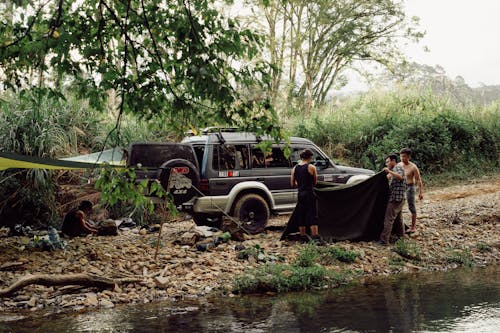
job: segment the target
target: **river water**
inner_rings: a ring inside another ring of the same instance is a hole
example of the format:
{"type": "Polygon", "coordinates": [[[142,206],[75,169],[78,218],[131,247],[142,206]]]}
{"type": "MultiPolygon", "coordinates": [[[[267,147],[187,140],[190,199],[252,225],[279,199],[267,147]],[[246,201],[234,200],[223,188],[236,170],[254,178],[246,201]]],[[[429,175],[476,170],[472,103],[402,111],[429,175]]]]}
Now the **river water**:
{"type": "Polygon", "coordinates": [[[216,299],[205,301],[187,301],[171,303],[160,303],[137,306],[122,306],[79,314],[56,315],[15,321],[0,321],[0,332],[223,332],[438,332],[500,332],[500,266],[492,266],[487,268],[460,270],[449,272],[425,273],[367,280],[354,285],[333,290],[295,293],[280,295],[252,296],[216,299]]]}

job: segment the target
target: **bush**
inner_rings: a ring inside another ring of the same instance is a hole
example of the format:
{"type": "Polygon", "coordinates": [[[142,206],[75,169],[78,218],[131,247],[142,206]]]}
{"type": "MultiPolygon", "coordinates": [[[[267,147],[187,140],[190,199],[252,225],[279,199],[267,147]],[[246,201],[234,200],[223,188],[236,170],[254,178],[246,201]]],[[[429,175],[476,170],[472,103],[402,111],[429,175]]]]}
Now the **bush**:
{"type": "Polygon", "coordinates": [[[303,136],[309,138],[318,144],[333,158],[354,165],[376,170],[380,170],[384,165],[385,156],[389,153],[398,151],[404,147],[410,147],[414,152],[412,158],[424,173],[436,173],[459,170],[465,173],[470,170],[476,170],[485,163],[495,168],[499,167],[499,153],[500,133],[498,113],[500,102],[487,107],[462,106],[453,104],[449,101],[437,96],[422,93],[393,92],[380,95],[374,94],[362,96],[326,110],[317,110],[316,115],[309,120],[299,119],[292,122],[297,124],[291,129],[292,135],[303,136]]]}
{"type": "MultiPolygon", "coordinates": [[[[20,96],[5,95],[0,98],[0,151],[13,152],[30,156],[57,158],[99,151],[104,148],[128,145],[131,141],[141,141],[154,140],[164,136],[167,125],[162,121],[140,122],[130,116],[122,116],[121,133],[113,132],[104,147],[108,134],[115,125],[115,120],[90,107],[86,102],[70,96],[63,100],[28,93],[20,96]]],[[[26,226],[45,227],[50,224],[57,224],[55,194],[57,186],[57,174],[46,170],[28,169],[20,172],[8,170],[0,174],[0,207],[0,217],[1,225],[21,224],[26,226]],[[14,180],[18,186],[10,186],[7,179],[15,174],[14,180]],[[7,187],[2,183],[7,181],[7,187]]],[[[144,223],[158,219],[158,215],[147,209],[146,205],[133,205],[118,202],[111,204],[113,211],[122,213],[119,217],[132,213],[135,220],[144,223]]]]}
{"type": "Polygon", "coordinates": [[[396,242],[393,248],[393,251],[397,253],[401,256],[408,259],[415,260],[420,260],[421,258],[420,250],[419,248],[414,241],[410,240],[404,240],[403,238],[399,238],[396,242]]]}
{"type": "Polygon", "coordinates": [[[351,263],[355,261],[359,256],[359,254],[355,252],[337,247],[333,246],[326,247],[322,247],[318,248],[319,252],[320,260],[319,258],[320,263],[326,264],[330,264],[336,260],[347,263],[351,263]]]}
{"type": "Polygon", "coordinates": [[[492,246],[484,242],[478,242],[476,245],[477,249],[481,252],[492,252],[492,246]]]}
{"type": "Polygon", "coordinates": [[[299,267],[312,267],[316,261],[318,257],[318,247],[312,243],[308,244],[307,244],[304,248],[299,251],[298,256],[294,264],[299,267]]]}
{"type": "Polygon", "coordinates": [[[446,259],[450,263],[456,263],[463,266],[470,267],[474,266],[474,259],[472,255],[472,254],[468,248],[465,248],[461,249],[450,249],[448,250],[449,252],[446,259]]]}
{"type": "Polygon", "coordinates": [[[339,260],[343,260],[347,261],[354,260],[358,255],[352,252],[332,247],[330,248],[319,247],[314,244],[310,243],[300,250],[296,259],[292,264],[288,265],[267,263],[249,271],[245,275],[238,277],[233,280],[233,290],[237,293],[255,293],[296,291],[328,286],[335,286],[346,283],[352,276],[351,272],[347,271],[341,272],[334,272],[328,270],[316,262],[330,260],[334,257],[339,260]]]}

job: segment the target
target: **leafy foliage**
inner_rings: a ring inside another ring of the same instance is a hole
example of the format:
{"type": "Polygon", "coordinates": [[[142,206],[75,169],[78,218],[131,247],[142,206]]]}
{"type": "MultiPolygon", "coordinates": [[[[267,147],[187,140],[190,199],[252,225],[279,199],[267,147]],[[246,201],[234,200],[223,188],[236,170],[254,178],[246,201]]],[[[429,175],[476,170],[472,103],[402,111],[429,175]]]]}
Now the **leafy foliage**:
{"type": "Polygon", "coordinates": [[[171,216],[177,216],[177,210],[170,195],[165,191],[160,183],[156,181],[150,182],[146,180],[138,182],[134,169],[124,168],[119,168],[108,166],[102,169],[98,179],[95,184],[96,188],[101,191],[101,198],[103,203],[113,207],[119,204],[124,204],[133,208],[131,215],[133,215],[138,209],[140,213],[139,217],[141,221],[145,215],[150,214],[154,211],[155,206],[152,200],[153,196],[164,200],[164,204],[171,216]]]}
{"type": "Polygon", "coordinates": [[[0,67],[3,73],[1,78],[4,88],[16,91],[36,91],[37,95],[64,98],[62,91],[73,91],[100,110],[104,109],[110,92],[116,92],[119,98],[118,119],[125,113],[130,112],[145,118],[160,114],[180,132],[192,126],[203,126],[217,124],[232,124],[261,131],[265,130],[276,136],[280,135],[278,122],[265,94],[268,66],[262,61],[251,61],[260,50],[263,41],[262,37],[239,25],[238,20],[221,16],[212,0],[175,1],[155,0],[132,1],[86,0],[77,2],[49,0],[16,2],[5,5],[0,28],[0,67]],[[246,91],[261,92],[257,94],[243,93],[246,91]]]}
{"type": "Polygon", "coordinates": [[[396,242],[393,248],[393,251],[397,253],[401,256],[408,259],[416,260],[420,260],[421,256],[421,252],[419,248],[416,243],[412,240],[406,240],[402,238],[401,238],[396,241],[396,242]]]}
{"type": "Polygon", "coordinates": [[[347,263],[352,263],[360,256],[359,253],[334,246],[329,246],[325,247],[319,247],[318,250],[320,258],[319,257],[319,262],[325,264],[332,264],[336,260],[347,263]]]}
{"type": "Polygon", "coordinates": [[[474,259],[472,254],[468,248],[456,249],[451,248],[449,249],[448,250],[447,261],[451,263],[456,263],[463,266],[468,267],[473,267],[475,263],[474,259]]]}
{"type": "Polygon", "coordinates": [[[293,122],[297,124],[292,131],[293,135],[308,137],[327,150],[330,155],[341,160],[347,161],[351,164],[377,170],[381,169],[386,155],[391,152],[397,152],[404,147],[412,148],[412,158],[424,173],[436,173],[462,169],[468,172],[477,169],[486,162],[494,167],[498,167],[499,141],[498,103],[484,108],[459,106],[437,96],[421,92],[414,93],[402,91],[381,94],[368,94],[346,102],[340,106],[315,116],[310,120],[299,119],[293,122]]]}

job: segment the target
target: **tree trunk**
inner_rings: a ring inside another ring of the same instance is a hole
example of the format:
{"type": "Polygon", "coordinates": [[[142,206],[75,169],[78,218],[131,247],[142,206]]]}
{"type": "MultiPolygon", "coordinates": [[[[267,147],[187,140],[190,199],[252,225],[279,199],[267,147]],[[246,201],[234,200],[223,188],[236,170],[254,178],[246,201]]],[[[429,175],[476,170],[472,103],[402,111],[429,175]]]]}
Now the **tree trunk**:
{"type": "Polygon", "coordinates": [[[80,285],[90,287],[96,287],[100,289],[114,289],[115,285],[115,281],[107,278],[81,273],[76,274],[60,275],[39,274],[31,275],[27,275],[21,278],[9,287],[4,289],[0,289],[0,297],[6,297],[23,288],[29,285],[35,284],[47,286],[76,285],[80,285]]]}

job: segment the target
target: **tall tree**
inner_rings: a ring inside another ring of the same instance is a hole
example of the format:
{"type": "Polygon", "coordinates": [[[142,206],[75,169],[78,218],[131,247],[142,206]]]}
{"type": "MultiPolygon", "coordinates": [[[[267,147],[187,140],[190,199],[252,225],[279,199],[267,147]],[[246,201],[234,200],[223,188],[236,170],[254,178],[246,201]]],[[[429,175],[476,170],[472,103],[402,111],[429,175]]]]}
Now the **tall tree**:
{"type": "Polygon", "coordinates": [[[416,30],[417,19],[408,20],[404,11],[402,1],[394,0],[315,0],[308,1],[298,0],[250,0],[258,9],[254,13],[259,15],[263,12],[266,19],[264,28],[269,37],[267,43],[269,58],[280,70],[272,70],[272,96],[276,97],[283,84],[288,85],[288,100],[295,96],[304,102],[302,108],[308,110],[314,105],[324,103],[333,87],[345,84],[344,71],[358,61],[371,61],[387,66],[394,60],[401,58],[397,45],[401,39],[417,40],[423,35],[416,30]]]}
{"type": "Polygon", "coordinates": [[[261,94],[241,94],[242,90],[267,90],[269,69],[264,61],[249,61],[261,50],[263,38],[249,29],[241,27],[236,20],[225,17],[217,10],[213,0],[83,0],[79,1],[57,0],[34,0],[30,1],[15,1],[13,11],[8,15],[0,15],[0,81],[5,89],[17,91],[35,90],[40,94],[60,95],[61,91],[74,91],[97,107],[102,108],[110,90],[120,95],[119,114],[131,112],[144,117],[160,114],[181,130],[191,126],[202,126],[215,123],[234,124],[249,128],[262,128],[275,134],[279,132],[276,117],[266,96],[261,94]]]}

